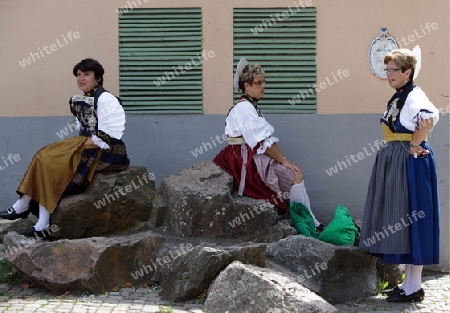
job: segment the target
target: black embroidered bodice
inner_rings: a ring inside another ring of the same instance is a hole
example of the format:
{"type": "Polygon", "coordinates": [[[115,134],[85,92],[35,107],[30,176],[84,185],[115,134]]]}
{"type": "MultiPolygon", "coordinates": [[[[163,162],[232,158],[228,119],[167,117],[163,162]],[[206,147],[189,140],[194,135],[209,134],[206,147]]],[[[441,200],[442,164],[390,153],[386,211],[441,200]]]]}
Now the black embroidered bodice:
{"type": "Polygon", "coordinates": [[[69,102],[71,111],[75,118],[79,121],[80,125],[80,129],[79,134],[86,137],[90,137],[94,134],[106,143],[110,145],[111,137],[102,131],[98,129],[98,124],[97,105],[98,99],[103,92],[105,91],[102,86],[98,86],[93,90],[83,95],[77,95],[72,97],[69,102]]]}
{"type": "Polygon", "coordinates": [[[398,132],[398,127],[400,111],[401,111],[410,92],[415,88],[415,84],[411,81],[408,81],[402,88],[398,89],[388,102],[387,105],[387,111],[384,117],[380,121],[388,126],[392,132],[398,132]]]}
{"type": "Polygon", "coordinates": [[[80,124],[79,134],[86,137],[90,137],[98,133],[98,120],[96,106],[93,95],[86,94],[84,95],[76,95],[71,98],[69,102],[71,111],[76,118],[80,124]]]}

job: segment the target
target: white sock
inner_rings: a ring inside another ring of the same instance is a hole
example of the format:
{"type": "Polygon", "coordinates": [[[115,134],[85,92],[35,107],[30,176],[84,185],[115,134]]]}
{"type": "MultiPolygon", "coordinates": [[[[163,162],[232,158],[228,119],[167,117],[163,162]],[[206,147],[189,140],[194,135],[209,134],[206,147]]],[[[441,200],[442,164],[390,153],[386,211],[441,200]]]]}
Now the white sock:
{"type": "Polygon", "coordinates": [[[402,288],[407,296],[421,289],[422,287],[422,273],[423,265],[416,265],[408,264],[410,269],[409,268],[409,272],[406,274],[410,274],[405,277],[405,281],[402,285],[402,288]]]}
{"type": "Polygon", "coordinates": [[[405,290],[405,286],[407,286],[411,275],[411,265],[409,264],[405,264],[405,277],[404,281],[400,284],[398,286],[400,289],[405,290]]]}
{"type": "Polygon", "coordinates": [[[45,228],[49,227],[50,216],[50,212],[46,210],[46,208],[41,205],[39,205],[39,217],[37,222],[35,226],[34,227],[36,231],[40,231],[45,229],[45,228]]]}
{"type": "Polygon", "coordinates": [[[302,182],[291,186],[290,191],[290,200],[293,201],[301,203],[307,207],[315,223],[315,227],[317,227],[321,224],[316,218],[313,213],[311,209],[310,202],[309,198],[307,194],[304,181],[302,182]]]}
{"type": "Polygon", "coordinates": [[[12,206],[15,212],[18,214],[22,213],[28,210],[31,199],[32,198],[28,196],[24,194],[24,195],[21,196],[12,206]]]}
{"type": "Polygon", "coordinates": [[[410,268],[411,266],[410,272],[411,272],[409,281],[408,282],[404,289],[406,295],[409,295],[415,292],[416,292],[422,288],[422,282],[421,280],[423,265],[412,265],[411,263],[410,268]]]}

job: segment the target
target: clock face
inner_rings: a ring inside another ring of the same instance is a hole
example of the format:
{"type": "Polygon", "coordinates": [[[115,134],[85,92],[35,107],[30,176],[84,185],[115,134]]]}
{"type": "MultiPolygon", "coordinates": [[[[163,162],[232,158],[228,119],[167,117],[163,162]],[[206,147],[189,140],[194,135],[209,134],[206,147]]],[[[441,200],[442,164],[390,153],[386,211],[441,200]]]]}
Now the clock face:
{"type": "Polygon", "coordinates": [[[386,66],[384,63],[384,57],[390,52],[395,49],[398,49],[399,47],[394,37],[390,36],[379,36],[374,39],[371,45],[368,53],[368,57],[369,65],[373,73],[379,78],[386,79],[387,76],[384,70],[386,66]]]}

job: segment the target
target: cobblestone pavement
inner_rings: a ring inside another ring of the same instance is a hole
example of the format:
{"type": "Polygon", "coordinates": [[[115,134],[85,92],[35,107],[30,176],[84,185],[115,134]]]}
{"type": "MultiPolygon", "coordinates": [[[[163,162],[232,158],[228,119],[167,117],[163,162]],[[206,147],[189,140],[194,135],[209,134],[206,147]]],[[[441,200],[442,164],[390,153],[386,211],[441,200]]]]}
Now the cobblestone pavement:
{"type": "Polygon", "coordinates": [[[380,296],[372,297],[359,301],[344,304],[336,305],[340,313],[352,313],[371,312],[375,313],[398,312],[411,313],[415,312],[428,313],[433,313],[450,312],[450,275],[446,275],[441,273],[437,273],[425,272],[422,277],[423,287],[425,294],[425,299],[419,303],[389,303],[385,300],[386,296],[380,296]]]}
{"type": "MultiPolygon", "coordinates": [[[[79,313],[89,312],[104,313],[110,312],[115,313],[136,313],[140,312],[175,313],[203,313],[202,304],[194,302],[179,304],[173,304],[161,300],[155,288],[124,288],[117,292],[111,292],[99,295],[57,295],[38,288],[31,288],[25,289],[20,285],[12,287],[0,283],[0,312],[11,313],[46,312],[50,313],[59,312],[64,313],[68,312],[79,313]]],[[[359,301],[336,305],[340,313],[352,313],[371,312],[375,313],[398,312],[410,313],[414,312],[433,313],[450,312],[450,276],[438,273],[425,273],[423,277],[423,285],[425,292],[425,300],[417,304],[412,303],[392,304],[385,301],[385,297],[380,296],[372,297],[359,301]]]]}

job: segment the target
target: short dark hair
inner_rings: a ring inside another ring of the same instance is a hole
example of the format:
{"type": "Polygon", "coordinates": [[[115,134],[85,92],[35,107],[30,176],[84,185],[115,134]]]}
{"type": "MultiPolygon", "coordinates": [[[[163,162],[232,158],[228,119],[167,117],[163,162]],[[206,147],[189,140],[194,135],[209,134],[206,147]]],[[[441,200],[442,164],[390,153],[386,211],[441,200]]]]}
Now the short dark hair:
{"type": "Polygon", "coordinates": [[[78,70],[82,71],[83,72],[89,71],[93,71],[95,76],[95,78],[99,79],[98,85],[103,85],[103,76],[105,71],[104,70],[103,66],[96,60],[92,58],[88,58],[81,61],[74,66],[73,70],[73,74],[76,78],[78,70]]]}

